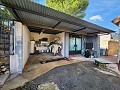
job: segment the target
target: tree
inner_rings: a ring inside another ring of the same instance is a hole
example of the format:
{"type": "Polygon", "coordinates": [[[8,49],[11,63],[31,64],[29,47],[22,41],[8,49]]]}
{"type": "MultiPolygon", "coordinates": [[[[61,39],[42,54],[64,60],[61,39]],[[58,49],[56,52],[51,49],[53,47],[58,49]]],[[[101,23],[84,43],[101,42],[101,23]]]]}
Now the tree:
{"type": "Polygon", "coordinates": [[[6,7],[2,6],[0,6],[0,15],[1,15],[7,18],[13,18],[12,14],[8,11],[6,7]]]}
{"type": "Polygon", "coordinates": [[[63,12],[72,16],[74,16],[78,18],[84,18],[85,14],[85,10],[86,10],[89,3],[88,0],[46,0],[46,6],[47,6],[56,10],[63,12]]]}

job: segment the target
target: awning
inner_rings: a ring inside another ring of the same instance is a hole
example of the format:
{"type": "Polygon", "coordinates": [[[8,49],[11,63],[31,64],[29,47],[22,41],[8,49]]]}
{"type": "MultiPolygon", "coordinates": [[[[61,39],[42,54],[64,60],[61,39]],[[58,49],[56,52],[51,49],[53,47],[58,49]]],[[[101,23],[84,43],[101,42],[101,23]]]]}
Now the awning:
{"type": "Polygon", "coordinates": [[[1,0],[1,5],[2,5],[6,6],[11,13],[12,13],[16,20],[21,22],[26,25],[27,25],[31,32],[32,31],[41,32],[44,28],[44,32],[52,32],[53,29],[55,34],[55,30],[58,33],[64,31],[64,32],[68,32],[72,33],[89,35],[92,34],[96,35],[99,34],[115,32],[112,30],[108,30],[110,29],[104,28],[102,27],[91,23],[77,18],[61,12],[55,10],[39,4],[32,2],[29,0],[1,0]]]}

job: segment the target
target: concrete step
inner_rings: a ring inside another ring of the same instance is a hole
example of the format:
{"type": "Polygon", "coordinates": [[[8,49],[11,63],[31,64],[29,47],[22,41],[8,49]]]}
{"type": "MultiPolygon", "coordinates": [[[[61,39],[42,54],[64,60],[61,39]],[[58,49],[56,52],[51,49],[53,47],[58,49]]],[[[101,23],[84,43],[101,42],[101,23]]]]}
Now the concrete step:
{"type": "Polygon", "coordinates": [[[5,81],[8,79],[9,75],[10,74],[2,74],[4,75],[0,75],[0,88],[3,84],[4,86],[5,81]]]}

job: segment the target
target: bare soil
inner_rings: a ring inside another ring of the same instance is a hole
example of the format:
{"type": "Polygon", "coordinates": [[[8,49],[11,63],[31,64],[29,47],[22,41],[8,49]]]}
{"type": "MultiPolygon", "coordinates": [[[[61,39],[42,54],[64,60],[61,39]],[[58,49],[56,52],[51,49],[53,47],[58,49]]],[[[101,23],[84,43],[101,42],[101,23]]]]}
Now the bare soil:
{"type": "MultiPolygon", "coordinates": [[[[96,66],[94,66],[96,65],[92,62],[86,61],[88,62],[74,63],[76,64],[67,65],[55,68],[44,74],[29,82],[25,85],[14,90],[38,90],[38,86],[42,84],[42,85],[46,83],[53,83],[53,82],[57,85],[60,90],[120,90],[120,76],[116,73],[104,67],[105,68],[100,68],[96,66]],[[98,69],[109,72],[110,72],[116,75],[116,76],[111,75],[103,73],[101,73],[98,69]],[[96,67],[97,69],[95,69],[96,67]]],[[[47,89],[50,90],[52,89],[47,89]]]]}

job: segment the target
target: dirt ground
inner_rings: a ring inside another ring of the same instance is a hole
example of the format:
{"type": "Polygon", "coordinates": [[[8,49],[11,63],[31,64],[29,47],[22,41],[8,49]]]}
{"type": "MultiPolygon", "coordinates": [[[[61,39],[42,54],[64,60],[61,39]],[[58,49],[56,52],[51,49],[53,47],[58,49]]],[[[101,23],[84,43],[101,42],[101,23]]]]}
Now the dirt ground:
{"type": "MultiPolygon", "coordinates": [[[[38,90],[38,86],[41,85],[43,85],[47,83],[53,83],[61,90],[120,90],[120,76],[116,73],[112,71],[107,69],[108,68],[102,68],[95,66],[93,62],[87,61],[85,62],[77,63],[69,65],[67,65],[55,68],[44,74],[27,83],[22,87],[20,87],[14,90],[38,90]],[[107,71],[107,73],[102,73],[105,71],[107,71]],[[108,72],[109,70],[109,74],[108,72]]],[[[52,90],[54,89],[42,89],[40,90],[52,90]]],[[[55,88],[54,90],[57,90],[55,88]]]]}

